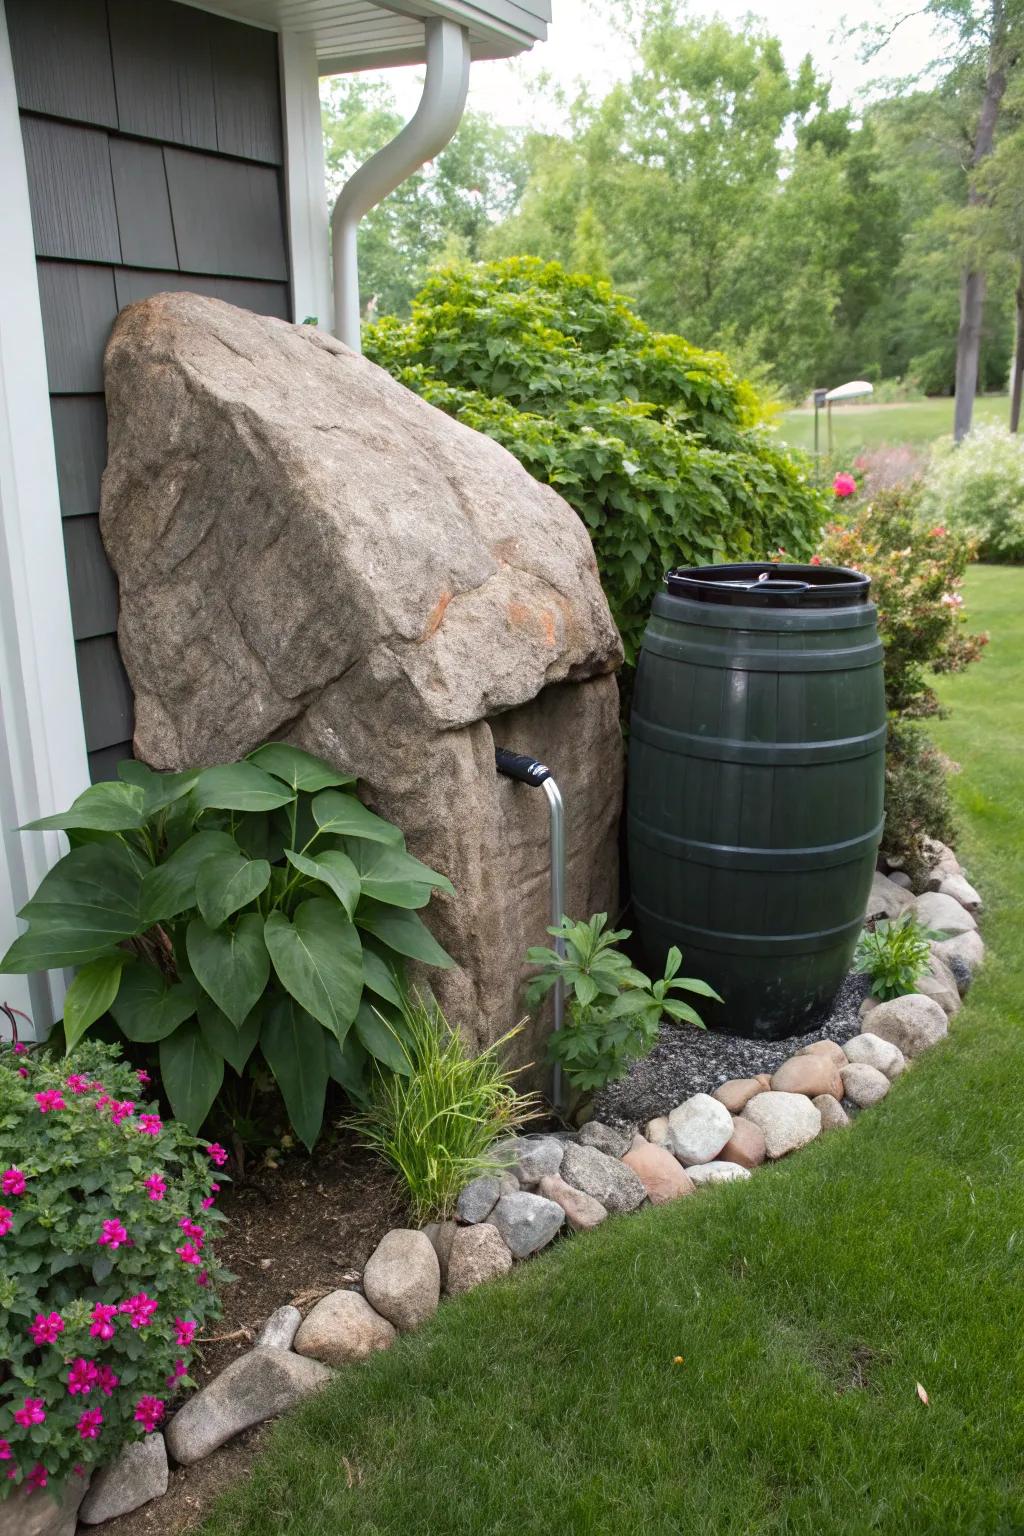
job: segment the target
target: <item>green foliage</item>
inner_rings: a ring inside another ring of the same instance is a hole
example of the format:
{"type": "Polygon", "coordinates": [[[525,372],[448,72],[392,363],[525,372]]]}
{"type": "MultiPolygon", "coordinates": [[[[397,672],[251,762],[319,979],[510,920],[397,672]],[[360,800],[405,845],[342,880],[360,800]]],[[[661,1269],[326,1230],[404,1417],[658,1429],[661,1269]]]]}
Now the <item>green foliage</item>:
{"type": "Polygon", "coordinates": [[[120,780],[87,788],[69,810],[31,825],[67,831],[72,850],[49,872],[21,915],[29,925],[0,962],[0,971],[27,972],[58,966],[81,966],[68,994],[64,1024],[69,1049],[108,1010],[128,1041],[158,1045],[161,1076],[174,1113],[195,1132],[203,1124],[224,1083],[225,1064],[238,1076],[252,1071],[256,1046],[276,1080],[295,1131],[309,1148],[319,1135],[329,1076],[356,1093],[378,1048],[358,1024],[366,992],[392,1006],[408,957],[438,967],[452,963],[417,915],[436,888],[454,894],[449,881],[407,853],[401,832],[357,800],[352,777],[286,743],[270,743],[239,762],[180,774],[156,774],[137,761],[122,763],[120,780]]]}
{"type": "Polygon", "coordinates": [[[0,1447],[7,1476],[0,1484],[0,1498],[22,1494],[21,1484],[48,1485],[55,1495],[77,1463],[87,1468],[113,1458],[125,1442],[143,1438],[149,1416],[138,1417],[140,1400],[149,1399],[153,1430],[178,1386],[195,1386],[187,1372],[192,1336],[218,1315],[217,1285],[229,1277],[212,1253],[210,1239],[223,1217],[212,1208],[211,1163],[222,1151],[198,1141],[175,1121],[160,1121],[156,1104],[140,1102],[143,1084],[116,1049],[88,1040],[65,1058],[0,1045],[0,1332],[0,1447]],[[33,1426],[15,1420],[27,1397],[39,1403],[44,1418],[33,1426]]]}
{"type": "Polygon", "coordinates": [[[479,1174],[497,1171],[500,1165],[491,1152],[495,1142],[538,1114],[537,1096],[519,1094],[514,1085],[515,1073],[502,1066],[503,1049],[518,1031],[512,1030],[478,1056],[469,1055],[459,1033],[450,1027],[435,1000],[403,992],[397,1012],[387,1017],[375,1008],[368,1024],[390,1043],[394,1072],[376,1071],[365,1112],[348,1121],[360,1134],[363,1144],[380,1154],[403,1180],[415,1222],[449,1218],[462,1187],[479,1174]]]}
{"type": "Polygon", "coordinates": [[[862,570],[872,578],[871,595],[879,610],[879,631],[885,647],[885,675],[887,706],[893,714],[910,717],[934,714],[939,705],[928,675],[961,670],[979,657],[987,637],[967,634],[961,587],[963,575],[974,552],[971,543],[961,534],[926,515],[919,484],[884,490],[860,507],[847,519],[830,525],[818,553],[823,561],[862,570]]]}
{"type": "Polygon", "coordinates": [[[897,921],[878,920],[873,930],[864,930],[859,937],[854,956],[854,970],[871,977],[871,995],[883,1001],[913,993],[919,980],[929,969],[931,934],[909,912],[897,921]]]}
{"type": "Polygon", "coordinates": [[[958,447],[936,452],[926,480],[925,505],[930,515],[976,543],[980,559],[1000,563],[1024,561],[1024,439],[993,426],[974,429],[958,447]]]}
{"type": "Polygon", "coordinates": [[[409,323],[385,319],[365,332],[366,353],[435,405],[505,445],[536,478],[553,486],[576,508],[590,532],[604,587],[632,663],[654,598],[670,565],[765,557],[781,543],[794,557],[810,553],[824,517],[824,503],[799,466],[762,426],[759,399],[718,354],[701,352],[681,338],[652,332],[608,284],[527,257],[435,273],[416,300],[409,323]]]}
{"type": "Polygon", "coordinates": [[[885,770],[885,825],[883,844],[886,857],[895,862],[915,881],[923,877],[929,868],[921,848],[926,835],[951,845],[956,841],[956,826],[944,758],[927,736],[916,724],[892,721],[889,728],[885,770]]]}
{"type": "Polygon", "coordinates": [[[704,1028],[703,1022],[691,1006],[669,995],[677,989],[720,1001],[719,995],[704,981],[677,976],[682,956],[674,945],[668,952],[664,977],[654,982],[635,967],[615,946],[630,937],[630,931],[606,931],[607,914],[600,913],[583,922],[566,918],[546,931],[564,944],[564,956],[546,947],[531,947],[527,953],[527,961],[542,968],[527,986],[527,1002],[535,1007],[559,980],[564,983],[568,1000],[568,1016],[561,1029],[549,1037],[549,1058],[560,1063],[572,1087],[587,1093],[625,1076],[632,1064],[650,1052],[657,1040],[662,1017],[704,1028]]]}

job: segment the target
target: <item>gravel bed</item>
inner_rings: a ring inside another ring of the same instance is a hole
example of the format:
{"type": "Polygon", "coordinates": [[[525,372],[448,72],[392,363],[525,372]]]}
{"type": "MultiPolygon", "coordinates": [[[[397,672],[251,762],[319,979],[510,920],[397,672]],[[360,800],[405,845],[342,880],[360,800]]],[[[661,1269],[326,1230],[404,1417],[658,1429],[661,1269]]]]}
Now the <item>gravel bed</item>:
{"type": "Polygon", "coordinates": [[[594,1117],[604,1123],[642,1125],[653,1117],[664,1114],[695,1093],[711,1091],[724,1081],[773,1071],[803,1046],[827,1038],[842,1044],[861,1031],[860,1004],[869,991],[868,977],[852,973],[845,980],[829,1015],[809,1032],[774,1041],[755,1040],[729,1034],[721,1030],[666,1027],[662,1040],[648,1056],[635,1064],[626,1078],[612,1084],[594,1098],[594,1117]]]}

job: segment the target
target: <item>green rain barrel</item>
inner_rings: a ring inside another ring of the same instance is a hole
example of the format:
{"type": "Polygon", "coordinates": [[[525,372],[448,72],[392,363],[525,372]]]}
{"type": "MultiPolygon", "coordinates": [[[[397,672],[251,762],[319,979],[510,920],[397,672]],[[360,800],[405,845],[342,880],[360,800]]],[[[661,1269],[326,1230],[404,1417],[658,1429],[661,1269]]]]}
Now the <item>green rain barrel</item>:
{"type": "Polygon", "coordinates": [[[864,915],[882,830],[886,723],[882,651],[867,577],[839,567],[750,564],[673,570],[655,600],[638,664],[630,726],[628,817],[629,864],[635,931],[651,966],[658,968],[672,944],[683,950],[683,973],[711,981],[726,1003],[706,1005],[704,1020],[737,1034],[773,1039],[803,1031],[827,1010],[847,972],[864,915]]]}

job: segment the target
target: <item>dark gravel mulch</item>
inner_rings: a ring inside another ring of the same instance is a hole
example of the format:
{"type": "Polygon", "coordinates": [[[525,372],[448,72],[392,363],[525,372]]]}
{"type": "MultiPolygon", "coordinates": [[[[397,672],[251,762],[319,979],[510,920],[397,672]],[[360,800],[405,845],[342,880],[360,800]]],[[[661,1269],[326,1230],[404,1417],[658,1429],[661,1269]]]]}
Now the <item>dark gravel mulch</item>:
{"type": "Polygon", "coordinates": [[[679,1027],[668,1030],[650,1055],[635,1064],[626,1078],[607,1087],[594,1098],[594,1118],[610,1124],[642,1125],[649,1119],[667,1113],[694,1093],[711,1091],[724,1081],[773,1071],[804,1045],[826,1038],[841,1044],[862,1030],[858,1010],[869,988],[868,977],[851,973],[845,980],[829,1015],[808,1032],[774,1041],[748,1039],[718,1030],[679,1027]]]}

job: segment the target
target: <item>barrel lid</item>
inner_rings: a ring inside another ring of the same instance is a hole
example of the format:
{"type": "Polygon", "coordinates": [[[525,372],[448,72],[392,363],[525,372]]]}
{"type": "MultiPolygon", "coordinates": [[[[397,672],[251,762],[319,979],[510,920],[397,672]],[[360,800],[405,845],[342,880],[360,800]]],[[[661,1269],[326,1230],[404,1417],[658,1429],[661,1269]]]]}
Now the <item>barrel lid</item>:
{"type": "Polygon", "coordinates": [[[838,608],[867,603],[871,578],[853,569],[823,565],[757,562],[671,569],[666,575],[665,582],[669,593],[695,601],[742,607],[802,608],[838,608]]]}

